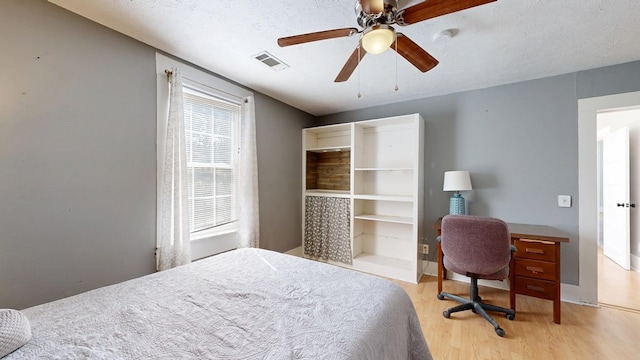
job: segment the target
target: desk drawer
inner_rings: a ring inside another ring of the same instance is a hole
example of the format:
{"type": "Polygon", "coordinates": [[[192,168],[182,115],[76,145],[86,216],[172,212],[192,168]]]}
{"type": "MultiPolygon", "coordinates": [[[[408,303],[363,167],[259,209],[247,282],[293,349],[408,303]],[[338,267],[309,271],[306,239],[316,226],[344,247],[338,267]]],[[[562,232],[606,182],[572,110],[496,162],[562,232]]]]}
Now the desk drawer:
{"type": "Polygon", "coordinates": [[[516,258],[515,261],[515,276],[524,276],[539,279],[554,281],[556,280],[555,267],[555,263],[551,262],[516,258]]]}
{"type": "Polygon", "coordinates": [[[556,257],[556,247],[554,243],[550,242],[536,240],[518,239],[514,243],[517,249],[516,253],[514,255],[515,257],[549,261],[555,261],[556,257]]]}
{"type": "Polygon", "coordinates": [[[551,281],[538,280],[525,277],[517,276],[515,280],[515,290],[517,294],[521,294],[550,300],[555,300],[557,288],[556,287],[556,283],[551,281]]]}

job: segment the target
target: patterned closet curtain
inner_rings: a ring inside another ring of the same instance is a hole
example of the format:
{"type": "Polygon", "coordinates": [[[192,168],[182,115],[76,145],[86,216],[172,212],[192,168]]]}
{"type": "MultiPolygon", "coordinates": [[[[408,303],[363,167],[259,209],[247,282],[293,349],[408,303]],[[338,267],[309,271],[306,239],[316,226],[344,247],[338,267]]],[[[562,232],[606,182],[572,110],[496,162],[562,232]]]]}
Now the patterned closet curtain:
{"type": "Polygon", "coordinates": [[[348,264],[352,264],[350,240],[350,230],[349,221],[350,217],[349,200],[345,198],[327,197],[307,196],[305,200],[305,227],[304,254],[309,256],[348,264]]]}

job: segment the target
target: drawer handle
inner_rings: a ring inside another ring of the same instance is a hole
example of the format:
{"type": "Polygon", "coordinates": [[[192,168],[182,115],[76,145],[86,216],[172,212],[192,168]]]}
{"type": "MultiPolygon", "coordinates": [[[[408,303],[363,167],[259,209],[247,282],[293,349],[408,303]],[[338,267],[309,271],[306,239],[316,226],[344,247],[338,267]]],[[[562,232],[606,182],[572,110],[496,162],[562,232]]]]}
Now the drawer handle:
{"type": "Polygon", "coordinates": [[[531,272],[535,274],[539,273],[543,273],[544,272],[543,268],[539,267],[530,266],[526,266],[526,270],[531,272]]]}
{"type": "Polygon", "coordinates": [[[526,248],[525,251],[527,253],[537,254],[542,255],[544,254],[544,250],[535,248],[526,248]]]}
{"type": "Polygon", "coordinates": [[[526,288],[530,290],[539,291],[541,292],[544,291],[544,288],[539,286],[529,285],[527,285],[526,288]]]}

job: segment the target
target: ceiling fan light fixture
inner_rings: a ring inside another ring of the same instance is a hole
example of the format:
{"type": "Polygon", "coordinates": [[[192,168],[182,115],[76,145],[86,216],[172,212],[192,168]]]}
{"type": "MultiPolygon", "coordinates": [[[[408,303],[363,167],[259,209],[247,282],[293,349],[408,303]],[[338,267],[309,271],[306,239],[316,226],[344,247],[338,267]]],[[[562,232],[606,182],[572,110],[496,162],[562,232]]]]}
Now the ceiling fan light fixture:
{"type": "Polygon", "coordinates": [[[371,14],[380,13],[384,11],[384,0],[365,0],[360,2],[363,10],[367,13],[371,14]]]}
{"type": "Polygon", "coordinates": [[[361,46],[365,49],[367,53],[374,54],[380,54],[386,51],[393,43],[396,37],[395,30],[390,26],[383,24],[375,25],[364,31],[361,41],[361,46]]]}

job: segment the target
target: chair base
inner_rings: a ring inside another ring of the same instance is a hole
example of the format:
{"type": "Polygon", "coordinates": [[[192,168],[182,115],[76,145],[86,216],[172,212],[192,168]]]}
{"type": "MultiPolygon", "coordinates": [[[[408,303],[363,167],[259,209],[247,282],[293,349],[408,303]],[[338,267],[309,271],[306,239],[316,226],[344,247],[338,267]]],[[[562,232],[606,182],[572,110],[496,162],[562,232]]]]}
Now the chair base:
{"type": "Polygon", "coordinates": [[[448,293],[442,292],[436,296],[441,300],[445,298],[459,302],[461,305],[456,306],[444,311],[442,315],[446,318],[450,318],[451,313],[469,310],[480,315],[493,325],[494,328],[497,335],[504,336],[505,332],[493,318],[488,315],[486,311],[500,312],[505,314],[507,319],[511,320],[515,319],[515,310],[505,308],[482,302],[478,292],[477,279],[472,277],[470,286],[471,290],[469,299],[448,293]]]}

